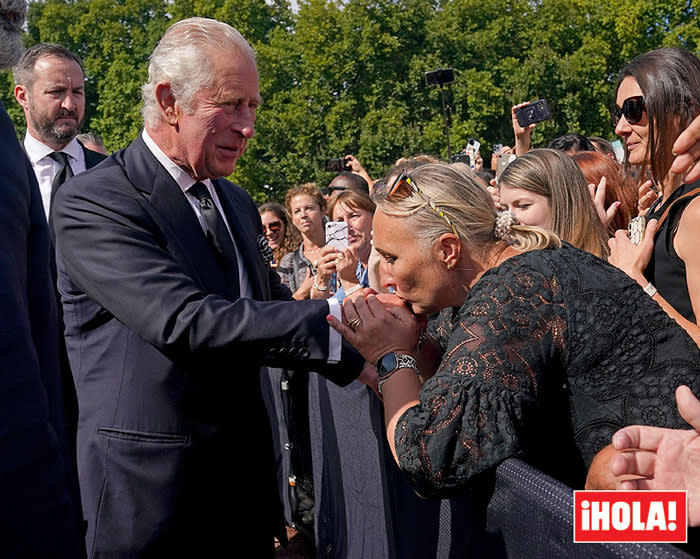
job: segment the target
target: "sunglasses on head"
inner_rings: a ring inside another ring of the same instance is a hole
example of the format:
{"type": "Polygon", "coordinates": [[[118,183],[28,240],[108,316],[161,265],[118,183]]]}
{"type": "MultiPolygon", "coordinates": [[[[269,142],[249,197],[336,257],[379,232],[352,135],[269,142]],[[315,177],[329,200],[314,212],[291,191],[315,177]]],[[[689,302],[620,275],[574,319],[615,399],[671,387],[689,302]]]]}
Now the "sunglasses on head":
{"type": "Polygon", "coordinates": [[[282,226],[282,222],[280,221],[274,221],[267,224],[268,225],[264,224],[262,226],[263,232],[265,232],[269,229],[271,231],[278,231],[280,230],[282,226]]]}
{"type": "Polygon", "coordinates": [[[409,192],[417,194],[431,207],[431,209],[446,221],[455,235],[459,238],[459,234],[451,221],[443,211],[426,195],[422,191],[408,175],[404,168],[401,173],[396,178],[387,192],[386,199],[389,200],[399,192],[406,184],[409,188],[409,192]]]}
{"type": "Polygon", "coordinates": [[[616,126],[623,115],[629,124],[636,124],[640,122],[646,110],[646,106],[643,96],[634,96],[625,99],[621,107],[616,104],[611,110],[611,114],[614,126],[616,126]]]}

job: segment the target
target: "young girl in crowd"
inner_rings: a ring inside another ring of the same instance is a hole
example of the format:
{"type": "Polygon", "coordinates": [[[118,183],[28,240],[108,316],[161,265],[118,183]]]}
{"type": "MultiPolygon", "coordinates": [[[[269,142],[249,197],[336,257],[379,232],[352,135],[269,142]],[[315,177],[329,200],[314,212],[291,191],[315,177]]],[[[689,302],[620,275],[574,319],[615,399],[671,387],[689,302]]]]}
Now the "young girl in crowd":
{"type": "Polygon", "coordinates": [[[541,227],[555,233],[559,238],[602,258],[608,258],[608,236],[596,211],[587,182],[581,171],[571,157],[563,151],[545,148],[532,150],[517,158],[506,167],[499,180],[499,201],[501,206],[510,210],[521,224],[541,227]]]}

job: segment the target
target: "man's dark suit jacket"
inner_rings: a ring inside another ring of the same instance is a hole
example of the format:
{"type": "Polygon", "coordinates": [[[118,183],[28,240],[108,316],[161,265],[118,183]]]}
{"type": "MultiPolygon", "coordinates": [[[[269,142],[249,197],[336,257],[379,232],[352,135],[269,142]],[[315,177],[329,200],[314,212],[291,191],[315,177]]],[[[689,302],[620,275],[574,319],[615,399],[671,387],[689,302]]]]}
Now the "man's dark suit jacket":
{"type": "MultiPolygon", "coordinates": [[[[63,338],[63,322],[60,296],[56,288],[60,330],[60,363],[65,420],[65,428],[70,451],[74,462],[75,456],[75,442],[77,429],[78,411],[77,397],[63,338]]],[[[107,157],[103,154],[86,148],[82,143],[78,141],[84,153],[86,169],[94,167],[107,157]]],[[[55,234],[50,228],[49,235],[51,240],[50,265],[52,284],[56,287],[57,279],[55,256],[55,234]]]]}
{"type": "Polygon", "coordinates": [[[56,302],[49,271],[49,238],[45,215],[37,182],[30,163],[20,145],[13,124],[0,103],[0,142],[2,154],[0,158],[0,224],[0,389],[0,545],[0,557],[56,557],[76,558],[82,555],[82,543],[76,518],[77,496],[70,492],[59,370],[59,332],[56,302]]]}
{"type": "Polygon", "coordinates": [[[259,365],[264,364],[321,371],[338,384],[347,384],[360,373],[362,358],[344,346],[342,363],[327,367],[328,346],[327,301],[291,301],[290,293],[261,257],[255,240],[262,232],[256,205],[243,189],[224,180],[213,181],[242,256],[255,293],[252,299],[240,299],[214,254],[185,195],[140,139],[95,168],[77,176],[60,188],[54,203],[59,287],[64,299],[66,341],[79,398],[78,459],[84,513],[88,522],[87,553],[94,557],[213,557],[226,552],[230,539],[245,534],[252,547],[250,557],[271,556],[273,534],[285,539],[276,481],[270,424],[260,391],[259,365]]]}

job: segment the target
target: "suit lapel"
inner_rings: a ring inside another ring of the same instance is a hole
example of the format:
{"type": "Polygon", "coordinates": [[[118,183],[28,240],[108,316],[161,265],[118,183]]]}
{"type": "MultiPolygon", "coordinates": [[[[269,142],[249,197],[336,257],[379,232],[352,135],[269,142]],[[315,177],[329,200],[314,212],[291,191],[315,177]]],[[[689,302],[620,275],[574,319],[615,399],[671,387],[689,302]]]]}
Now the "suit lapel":
{"type": "Polygon", "coordinates": [[[124,153],[124,166],[129,180],[148,200],[151,214],[159,225],[166,239],[167,249],[207,291],[234,301],[240,293],[232,288],[215,257],[192,208],[181,189],[146,146],[140,136],[124,153]]]}
{"type": "Polygon", "coordinates": [[[78,142],[82,147],[85,158],[86,169],[90,169],[108,157],[101,153],[96,152],[87,148],[79,141],[78,142]]]}

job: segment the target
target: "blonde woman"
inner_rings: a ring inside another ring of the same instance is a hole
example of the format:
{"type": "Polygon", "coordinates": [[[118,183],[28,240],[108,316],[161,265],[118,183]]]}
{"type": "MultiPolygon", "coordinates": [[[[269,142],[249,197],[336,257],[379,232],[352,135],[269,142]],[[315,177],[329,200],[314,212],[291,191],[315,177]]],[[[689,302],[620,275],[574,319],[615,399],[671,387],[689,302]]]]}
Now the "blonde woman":
{"type": "Polygon", "coordinates": [[[680,427],[685,423],[675,411],[674,388],[682,383],[700,391],[700,351],[689,336],[624,273],[586,251],[562,242],[552,232],[515,222],[510,212],[497,214],[491,195],[471,178],[446,164],[428,164],[409,171],[394,170],[372,195],[377,205],[373,222],[374,247],[380,255],[381,284],[393,288],[395,295],[376,295],[367,290],[361,297],[343,302],[343,322],[328,320],[378,370],[377,385],[382,397],[388,440],[397,462],[417,490],[424,496],[445,497],[466,492],[479,474],[493,470],[504,458],[518,456],[573,487],[583,487],[587,468],[616,430],[628,424],[653,422],[666,427],[680,427]],[[421,323],[432,313],[439,313],[421,337],[421,323]]]}

